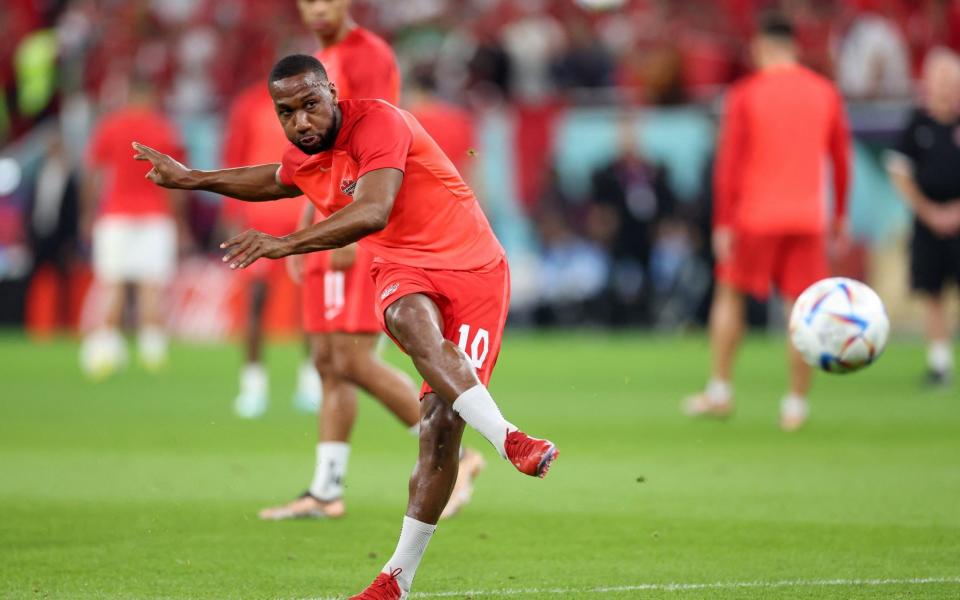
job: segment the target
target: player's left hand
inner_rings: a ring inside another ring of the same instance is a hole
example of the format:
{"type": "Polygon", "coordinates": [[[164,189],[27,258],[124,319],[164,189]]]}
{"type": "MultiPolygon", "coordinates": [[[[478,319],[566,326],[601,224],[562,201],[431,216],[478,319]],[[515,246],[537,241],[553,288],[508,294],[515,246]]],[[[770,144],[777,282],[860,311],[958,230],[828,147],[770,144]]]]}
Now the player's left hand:
{"type": "Polygon", "coordinates": [[[227,240],[219,246],[226,251],[222,260],[228,263],[231,269],[241,269],[245,268],[260,258],[269,258],[273,259],[285,257],[291,254],[288,242],[282,238],[275,237],[253,229],[249,229],[227,240]]]}

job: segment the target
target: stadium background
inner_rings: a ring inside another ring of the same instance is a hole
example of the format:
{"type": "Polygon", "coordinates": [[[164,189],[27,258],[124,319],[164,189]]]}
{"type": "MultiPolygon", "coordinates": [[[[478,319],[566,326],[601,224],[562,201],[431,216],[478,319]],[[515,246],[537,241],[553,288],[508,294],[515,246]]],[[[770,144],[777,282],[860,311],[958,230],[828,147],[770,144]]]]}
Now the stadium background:
{"type": "MultiPolygon", "coordinates": [[[[434,67],[440,95],[474,115],[470,176],[514,264],[514,311],[492,392],[511,415],[557,441],[565,453],[546,481],[518,481],[477,434],[465,438],[490,461],[464,514],[442,525],[420,571],[416,591],[429,597],[610,598],[957,598],[960,581],[960,410],[955,389],[924,391],[920,318],[906,289],[908,213],[887,180],[880,157],[907,116],[923,56],[937,44],[960,50],[960,1],[636,0],[606,2],[474,0],[353,1],[356,20],[391,40],[407,81],[434,67]],[[873,284],[887,302],[897,334],[880,363],[852,377],[817,377],[809,426],[789,436],[776,428],[776,403],[785,383],[781,322],[776,306],[751,305],[751,322],[773,333],[748,337],[737,371],[737,413],[727,422],[692,422],[680,414],[678,401],[703,383],[709,358],[702,331],[712,283],[709,251],[710,177],[716,125],[725,88],[750,69],[745,45],[758,12],[769,5],[783,8],[798,24],[805,62],[841,83],[856,138],[852,208],[857,249],[837,268],[873,284]],[[608,210],[601,176],[627,139],[638,147],[649,165],[634,210],[650,233],[650,270],[637,267],[643,249],[620,252],[615,240],[627,225],[608,210]],[[882,85],[862,87],[867,52],[856,52],[855,31],[882,56],[882,85]]],[[[86,139],[98,112],[123,97],[124,80],[134,67],[153,74],[199,168],[218,165],[230,96],[258,80],[277,53],[315,48],[298,21],[293,0],[3,0],[0,16],[0,320],[0,524],[0,598],[330,598],[360,589],[392,548],[414,452],[411,436],[365,398],[353,441],[349,518],[332,522],[261,523],[255,511],[299,491],[312,467],[315,423],[289,403],[302,350],[296,331],[295,287],[279,273],[267,320],[277,339],[266,360],[274,381],[268,414],[253,422],[230,415],[240,353],[234,342],[244,308],[238,284],[218,260],[221,199],[200,193],[191,197],[191,225],[197,241],[171,289],[169,325],[180,335],[165,370],[155,375],[132,366],[106,382],[92,383],[80,372],[77,333],[98,308],[83,247],[68,209],[53,257],[36,246],[38,220],[33,202],[38,166],[55,138],[63,139],[80,177],[86,139]]],[[[409,361],[388,345],[386,359],[409,370],[409,361]]]]}
{"type": "MultiPolygon", "coordinates": [[[[616,10],[592,10],[605,3],[426,0],[401,4],[357,1],[352,8],[359,22],[386,36],[396,49],[407,84],[426,72],[433,76],[439,97],[467,108],[474,117],[471,155],[464,163],[514,267],[513,323],[531,325],[636,325],[672,329],[704,321],[711,282],[709,243],[710,177],[717,119],[725,86],[750,69],[746,46],[758,10],[777,3],[752,0],[662,2],[631,0],[616,10]],[[629,145],[647,164],[631,191],[631,209],[620,215],[609,200],[611,182],[603,171],[629,145]],[[645,241],[625,249],[620,241],[640,230],[645,241]]],[[[206,169],[220,165],[225,116],[232,97],[257,80],[279,53],[312,49],[313,41],[300,25],[294,3],[228,2],[67,2],[15,0],[6,3],[0,60],[4,97],[0,112],[4,183],[0,188],[0,322],[25,325],[36,334],[81,326],[87,289],[86,248],[77,242],[67,210],[57,235],[65,238],[53,265],[38,264],[33,244],[39,237],[31,203],[39,163],[55,131],[60,130],[78,176],[82,171],[84,143],[98,113],[118,104],[131,71],[141,72],[160,84],[165,108],[179,123],[192,165],[206,169]]],[[[858,249],[837,266],[839,272],[864,278],[882,292],[898,329],[918,328],[906,289],[905,244],[909,218],[883,170],[881,155],[903,124],[923,56],[934,45],[960,46],[960,9],[956,2],[840,1],[783,1],[782,6],[798,26],[803,62],[840,82],[856,138],[851,213],[858,249]],[[880,73],[873,83],[856,76],[876,60],[880,73]]],[[[243,300],[230,290],[231,279],[202,259],[222,236],[219,217],[224,201],[212,195],[192,195],[191,226],[198,243],[173,289],[171,327],[185,335],[216,340],[236,329],[243,300]]],[[[267,313],[270,330],[289,333],[296,328],[293,288],[279,277],[267,313]]],[[[754,323],[763,324],[767,312],[757,305],[751,313],[754,323]]]]}

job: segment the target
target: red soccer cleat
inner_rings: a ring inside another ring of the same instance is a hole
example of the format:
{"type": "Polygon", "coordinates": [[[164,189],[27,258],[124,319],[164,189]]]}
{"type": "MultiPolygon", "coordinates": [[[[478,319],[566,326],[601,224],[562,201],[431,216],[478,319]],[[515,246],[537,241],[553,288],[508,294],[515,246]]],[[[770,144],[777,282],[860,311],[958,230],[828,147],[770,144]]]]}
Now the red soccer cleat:
{"type": "Polygon", "coordinates": [[[558,456],[559,452],[555,445],[550,441],[531,437],[518,430],[508,433],[504,445],[508,460],[520,471],[525,474],[541,478],[545,477],[552,463],[558,456]]]}
{"type": "Polygon", "coordinates": [[[408,595],[401,590],[395,578],[401,573],[401,569],[395,569],[389,573],[380,573],[370,585],[363,591],[359,594],[351,596],[349,600],[404,600],[408,595]]]}

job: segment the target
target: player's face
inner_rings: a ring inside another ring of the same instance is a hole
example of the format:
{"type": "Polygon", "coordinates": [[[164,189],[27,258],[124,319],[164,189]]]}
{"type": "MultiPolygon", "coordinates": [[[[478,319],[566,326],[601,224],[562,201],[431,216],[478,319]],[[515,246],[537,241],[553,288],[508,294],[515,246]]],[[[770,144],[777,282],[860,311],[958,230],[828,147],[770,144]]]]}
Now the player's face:
{"type": "Polygon", "coordinates": [[[332,36],[339,30],[347,16],[350,3],[350,0],[298,0],[297,4],[304,25],[316,34],[322,37],[332,36]]]}
{"type": "Polygon", "coordinates": [[[313,72],[309,72],[270,83],[270,92],[274,102],[276,112],[288,140],[307,154],[316,154],[330,149],[334,145],[340,124],[339,110],[336,103],[337,93],[335,85],[313,72]]]}

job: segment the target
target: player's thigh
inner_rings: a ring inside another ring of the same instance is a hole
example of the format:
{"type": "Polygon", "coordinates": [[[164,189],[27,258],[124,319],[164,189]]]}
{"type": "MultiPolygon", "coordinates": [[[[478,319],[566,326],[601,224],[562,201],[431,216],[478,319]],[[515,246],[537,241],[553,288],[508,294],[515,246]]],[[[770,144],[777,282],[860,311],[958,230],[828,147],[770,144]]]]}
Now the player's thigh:
{"type": "Polygon", "coordinates": [[[425,346],[435,345],[442,335],[444,322],[437,304],[445,302],[439,291],[423,269],[406,265],[386,263],[373,263],[371,270],[374,287],[375,314],[384,332],[407,354],[415,354],[423,350],[425,346]]]}
{"type": "Polygon", "coordinates": [[[458,345],[464,352],[476,370],[480,381],[486,385],[490,380],[500,352],[509,306],[510,283],[508,266],[505,260],[492,269],[485,271],[444,272],[438,276],[437,285],[450,302],[441,306],[444,337],[458,345]]]}
{"type": "Polygon", "coordinates": [[[769,294],[770,284],[773,277],[778,241],[776,236],[751,232],[736,231],[733,236],[733,243],[730,257],[725,261],[716,265],[715,270],[716,279],[739,292],[763,298],[769,294]]]}
{"type": "Polygon", "coordinates": [[[925,227],[919,223],[914,226],[914,231],[910,246],[910,283],[913,290],[927,295],[938,296],[942,292],[945,282],[951,275],[948,245],[925,227]]]}
{"type": "Polygon", "coordinates": [[[775,282],[779,291],[783,296],[791,301],[796,299],[805,289],[814,283],[829,276],[830,272],[827,251],[827,245],[826,236],[821,234],[793,235],[784,237],[781,241],[776,261],[775,282]]]}

